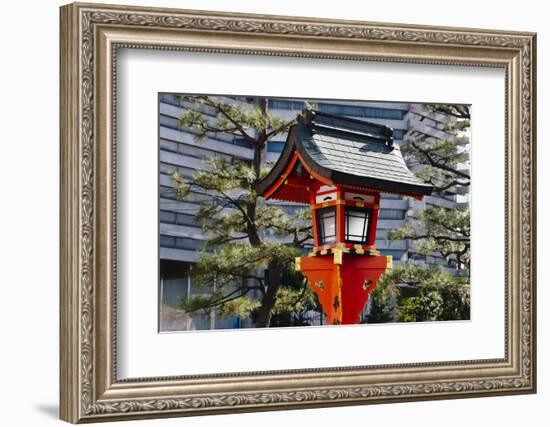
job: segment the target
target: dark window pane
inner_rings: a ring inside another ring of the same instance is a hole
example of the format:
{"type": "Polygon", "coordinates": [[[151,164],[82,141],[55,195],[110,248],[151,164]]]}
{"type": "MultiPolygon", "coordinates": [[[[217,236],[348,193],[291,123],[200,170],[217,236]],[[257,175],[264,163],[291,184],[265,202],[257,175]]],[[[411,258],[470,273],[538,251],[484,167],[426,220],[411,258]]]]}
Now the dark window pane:
{"type": "Polygon", "coordinates": [[[161,114],[159,117],[159,124],[160,126],[176,130],[180,130],[179,124],[177,119],[169,116],[163,115],[161,114]]]}
{"type": "Polygon", "coordinates": [[[180,304],[182,299],[187,299],[188,283],[188,278],[185,276],[181,278],[171,279],[164,279],[162,285],[162,303],[172,306],[176,306],[180,304]]]}
{"type": "Polygon", "coordinates": [[[301,111],[304,107],[304,102],[300,101],[292,101],[273,99],[269,99],[268,104],[269,108],[273,109],[294,110],[301,111]]]}
{"type": "Polygon", "coordinates": [[[356,117],[373,118],[398,120],[402,120],[406,113],[406,111],[394,109],[371,107],[345,105],[329,104],[319,103],[319,111],[331,114],[356,117]]]}
{"type": "Polygon", "coordinates": [[[250,143],[248,142],[243,138],[235,137],[232,142],[235,145],[243,147],[250,148],[250,143]]]}
{"type": "Polygon", "coordinates": [[[160,222],[174,224],[176,220],[176,215],[174,212],[164,211],[160,211],[160,222]]]}
{"type": "Polygon", "coordinates": [[[405,217],[405,210],[397,209],[380,209],[379,214],[379,219],[403,220],[405,217]]]}
{"type": "Polygon", "coordinates": [[[160,245],[161,247],[172,248],[175,246],[175,239],[174,237],[161,235],[160,238],[160,245]]]}
{"type": "Polygon", "coordinates": [[[203,245],[203,241],[187,238],[177,238],[175,244],[177,249],[196,250],[200,249],[203,245]]]}
{"type": "Polygon", "coordinates": [[[272,142],[268,142],[267,152],[282,152],[285,144],[285,142],[271,141],[272,142]]]}
{"type": "Polygon", "coordinates": [[[177,223],[180,225],[196,226],[195,218],[193,215],[177,213],[177,223]]]}

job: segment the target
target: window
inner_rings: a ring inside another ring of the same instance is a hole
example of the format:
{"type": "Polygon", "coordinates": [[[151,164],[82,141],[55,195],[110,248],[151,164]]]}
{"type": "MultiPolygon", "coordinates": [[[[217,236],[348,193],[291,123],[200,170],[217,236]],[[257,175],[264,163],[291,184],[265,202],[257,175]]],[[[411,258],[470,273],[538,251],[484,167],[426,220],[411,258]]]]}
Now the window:
{"type": "Polygon", "coordinates": [[[368,243],[369,231],[369,226],[371,213],[371,209],[350,208],[346,208],[345,213],[345,241],[351,243],[368,243]]]}
{"type": "Polygon", "coordinates": [[[374,107],[357,106],[349,105],[328,104],[320,103],[318,106],[320,111],[331,114],[346,116],[372,118],[398,120],[402,120],[407,112],[403,110],[374,107]]]}
{"type": "Polygon", "coordinates": [[[319,233],[319,239],[321,244],[331,243],[335,242],[336,238],[336,222],[335,207],[329,207],[317,210],[317,218],[319,233]]]}
{"type": "Polygon", "coordinates": [[[188,276],[184,276],[181,278],[177,278],[163,279],[161,286],[162,295],[161,293],[162,303],[170,306],[177,307],[181,302],[181,300],[188,298],[188,292],[189,282],[188,276]]]}
{"type": "Polygon", "coordinates": [[[161,114],[159,116],[159,126],[167,128],[177,130],[181,130],[181,127],[179,126],[178,119],[175,118],[167,115],[161,114]]]}
{"type": "Polygon", "coordinates": [[[167,211],[163,211],[161,210],[159,214],[160,222],[174,224],[176,221],[176,213],[167,211]]]}
{"type": "Polygon", "coordinates": [[[241,147],[251,148],[250,143],[248,142],[243,138],[238,137],[234,137],[232,141],[228,142],[230,143],[241,147]]]}
{"type": "Polygon", "coordinates": [[[269,108],[273,109],[294,110],[301,111],[304,107],[304,102],[302,101],[294,101],[275,99],[269,99],[268,104],[269,108]]]}
{"type": "Polygon", "coordinates": [[[160,247],[169,248],[181,249],[186,250],[193,250],[193,251],[201,249],[203,247],[204,241],[195,239],[180,237],[168,236],[164,235],[160,235],[160,247]]]}
{"type": "Polygon", "coordinates": [[[164,210],[160,210],[160,223],[174,224],[190,226],[197,226],[194,215],[178,213],[164,210]]]}
{"type": "Polygon", "coordinates": [[[405,219],[405,213],[406,211],[402,209],[380,209],[379,214],[379,219],[401,220],[405,219]]]}
{"type": "Polygon", "coordinates": [[[267,150],[268,152],[279,153],[283,151],[285,144],[285,142],[283,141],[269,141],[267,146],[267,150]]]}
{"type": "MultiPolygon", "coordinates": [[[[385,119],[396,120],[403,120],[407,112],[406,110],[402,110],[389,108],[371,107],[351,105],[326,103],[313,101],[314,104],[317,104],[319,111],[331,114],[356,117],[385,119]]],[[[292,110],[299,111],[303,109],[305,105],[303,101],[295,101],[276,99],[270,99],[268,104],[270,109],[281,110],[292,110]]]]}

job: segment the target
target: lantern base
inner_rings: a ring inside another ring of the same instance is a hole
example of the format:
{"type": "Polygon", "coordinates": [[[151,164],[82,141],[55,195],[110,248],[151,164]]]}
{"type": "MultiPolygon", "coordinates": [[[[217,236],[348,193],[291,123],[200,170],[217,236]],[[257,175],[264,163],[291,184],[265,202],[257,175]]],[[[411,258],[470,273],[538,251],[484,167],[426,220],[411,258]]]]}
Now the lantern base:
{"type": "Polygon", "coordinates": [[[372,291],[376,286],[379,279],[386,270],[392,267],[392,256],[381,256],[361,255],[342,252],[333,254],[296,258],[296,268],[305,276],[312,291],[317,294],[318,298],[329,324],[356,324],[360,322],[360,315],[372,291]]]}

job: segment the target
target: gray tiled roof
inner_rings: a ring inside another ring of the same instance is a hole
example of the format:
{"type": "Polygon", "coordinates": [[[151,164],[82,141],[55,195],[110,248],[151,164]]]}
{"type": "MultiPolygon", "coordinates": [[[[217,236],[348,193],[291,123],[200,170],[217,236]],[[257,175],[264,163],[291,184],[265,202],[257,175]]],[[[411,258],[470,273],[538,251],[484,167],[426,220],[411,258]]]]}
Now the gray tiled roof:
{"type": "Polygon", "coordinates": [[[390,192],[418,196],[429,195],[433,187],[418,179],[408,168],[397,145],[393,143],[393,130],[387,126],[314,111],[308,111],[298,118],[299,123],[291,127],[282,155],[270,173],[256,187],[261,195],[279,178],[294,151],[298,151],[308,167],[336,184],[362,186],[384,192],[390,192]]]}
{"type": "Polygon", "coordinates": [[[398,146],[394,144],[390,145],[380,141],[371,139],[367,137],[350,134],[344,134],[336,132],[331,129],[325,129],[318,127],[313,127],[313,132],[306,125],[301,125],[300,137],[303,148],[307,151],[311,159],[324,168],[360,177],[368,177],[385,181],[394,181],[398,183],[406,183],[431,188],[416,177],[407,167],[398,146]]]}

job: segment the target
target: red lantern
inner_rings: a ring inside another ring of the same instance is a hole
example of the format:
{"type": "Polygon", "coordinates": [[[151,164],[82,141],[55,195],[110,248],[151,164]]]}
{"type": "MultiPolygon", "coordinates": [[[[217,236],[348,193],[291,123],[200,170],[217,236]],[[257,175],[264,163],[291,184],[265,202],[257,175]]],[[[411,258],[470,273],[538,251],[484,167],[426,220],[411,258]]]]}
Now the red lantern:
{"type": "Polygon", "coordinates": [[[312,111],[308,111],[298,118],[298,124],[291,127],[284,149],[278,161],[270,172],[256,187],[257,191],[267,199],[276,199],[310,204],[313,232],[313,249],[308,257],[296,258],[296,268],[305,275],[312,290],[317,295],[329,324],[351,324],[360,322],[360,314],[381,275],[392,266],[392,257],[381,256],[375,249],[376,232],[381,192],[387,192],[421,199],[431,193],[432,187],[418,180],[407,167],[397,146],[393,144],[393,131],[386,126],[312,111]]]}

